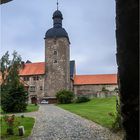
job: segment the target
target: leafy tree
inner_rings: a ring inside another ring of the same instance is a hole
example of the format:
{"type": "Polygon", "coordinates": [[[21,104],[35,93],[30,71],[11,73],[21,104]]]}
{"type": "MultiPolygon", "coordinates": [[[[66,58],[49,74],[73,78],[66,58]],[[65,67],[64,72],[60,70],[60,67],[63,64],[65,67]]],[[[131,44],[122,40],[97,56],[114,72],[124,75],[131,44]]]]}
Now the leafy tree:
{"type": "MultiPolygon", "coordinates": [[[[0,60],[0,66],[1,74],[3,82],[4,83],[5,83],[6,73],[8,69],[10,63],[9,56],[9,55],[8,50],[5,54],[5,56],[4,54],[0,60]]],[[[2,85],[3,85],[3,84],[2,83],[2,85]]]]}
{"type": "Polygon", "coordinates": [[[7,51],[2,57],[0,61],[1,63],[2,82],[1,89],[1,105],[2,109],[6,112],[21,112],[26,110],[27,105],[28,95],[24,88],[24,85],[20,82],[19,71],[21,67],[21,58],[15,50],[12,55],[14,55],[13,56],[12,60],[9,60],[9,54],[7,51]]]}
{"type": "Polygon", "coordinates": [[[62,90],[58,92],[57,91],[56,96],[57,98],[59,103],[64,104],[66,104],[71,103],[74,97],[74,93],[70,91],[66,90],[62,90]]]}

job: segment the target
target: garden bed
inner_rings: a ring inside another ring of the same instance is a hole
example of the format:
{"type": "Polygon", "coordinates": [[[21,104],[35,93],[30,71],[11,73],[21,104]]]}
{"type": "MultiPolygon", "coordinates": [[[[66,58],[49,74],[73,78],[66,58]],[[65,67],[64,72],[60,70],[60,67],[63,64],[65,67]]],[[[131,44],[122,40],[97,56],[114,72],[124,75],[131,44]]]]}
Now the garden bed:
{"type": "Polygon", "coordinates": [[[21,140],[21,139],[29,136],[30,135],[34,125],[35,121],[35,119],[30,117],[22,117],[24,118],[20,117],[15,117],[16,122],[15,120],[15,122],[17,126],[14,126],[14,135],[8,135],[6,131],[7,130],[7,126],[6,122],[5,122],[3,117],[0,118],[1,122],[0,124],[1,128],[0,135],[1,136],[1,140],[21,140]],[[25,132],[24,136],[19,136],[18,127],[18,125],[23,126],[24,126],[25,132]]]}

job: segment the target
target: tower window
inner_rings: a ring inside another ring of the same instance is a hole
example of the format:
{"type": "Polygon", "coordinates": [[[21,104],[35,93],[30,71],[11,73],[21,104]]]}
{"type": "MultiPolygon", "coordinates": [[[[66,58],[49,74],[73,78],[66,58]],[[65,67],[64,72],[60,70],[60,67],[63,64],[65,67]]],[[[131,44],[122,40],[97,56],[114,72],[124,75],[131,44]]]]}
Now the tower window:
{"type": "Polygon", "coordinates": [[[42,86],[40,86],[40,90],[43,90],[42,86]]]}
{"type": "Polygon", "coordinates": [[[54,42],[56,45],[56,39],[55,37],[54,42]]]}
{"type": "Polygon", "coordinates": [[[54,54],[55,55],[57,55],[57,51],[55,49],[54,54]]]}
{"type": "Polygon", "coordinates": [[[57,63],[57,60],[54,60],[54,63],[57,63]]]}

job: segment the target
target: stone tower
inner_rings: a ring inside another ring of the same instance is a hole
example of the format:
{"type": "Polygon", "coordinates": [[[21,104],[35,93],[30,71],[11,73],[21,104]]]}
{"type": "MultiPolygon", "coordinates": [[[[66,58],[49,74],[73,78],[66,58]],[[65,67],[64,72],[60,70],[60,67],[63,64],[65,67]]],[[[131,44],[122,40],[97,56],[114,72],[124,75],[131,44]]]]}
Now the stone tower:
{"type": "Polygon", "coordinates": [[[53,14],[53,18],[52,16],[53,22],[53,28],[49,29],[46,33],[45,38],[45,97],[55,97],[56,93],[57,92],[61,90],[65,89],[69,90],[70,86],[70,50],[69,46],[70,44],[68,35],[64,28],[62,28],[62,23],[63,17],[62,13],[58,10],[56,10],[53,14]]]}

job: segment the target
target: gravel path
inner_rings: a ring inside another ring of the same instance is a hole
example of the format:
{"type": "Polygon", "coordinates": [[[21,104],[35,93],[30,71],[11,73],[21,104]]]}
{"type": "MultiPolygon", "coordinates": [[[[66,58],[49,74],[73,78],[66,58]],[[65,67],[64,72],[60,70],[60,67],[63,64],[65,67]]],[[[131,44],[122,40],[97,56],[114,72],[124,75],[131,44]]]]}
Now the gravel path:
{"type": "Polygon", "coordinates": [[[107,129],[102,127],[91,121],[85,119],[79,116],[64,110],[54,105],[41,105],[39,110],[38,112],[30,113],[26,113],[25,116],[31,116],[36,118],[36,122],[32,132],[32,135],[28,138],[25,140],[122,140],[117,135],[112,133],[107,129]]]}

